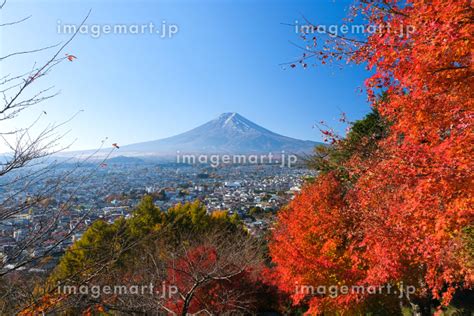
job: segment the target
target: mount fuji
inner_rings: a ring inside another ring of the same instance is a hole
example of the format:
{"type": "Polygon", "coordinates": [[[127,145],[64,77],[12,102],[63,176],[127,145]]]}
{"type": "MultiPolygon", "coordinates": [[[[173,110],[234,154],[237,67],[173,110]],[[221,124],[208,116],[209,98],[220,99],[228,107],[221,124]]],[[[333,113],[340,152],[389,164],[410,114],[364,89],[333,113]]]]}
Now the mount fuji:
{"type": "Polygon", "coordinates": [[[277,134],[254,123],[237,113],[223,113],[219,117],[193,129],[178,135],[167,138],[151,141],[122,146],[120,149],[120,155],[131,155],[135,156],[144,155],[154,155],[159,156],[179,153],[216,153],[225,154],[276,153],[284,151],[287,153],[310,153],[316,145],[321,144],[313,141],[296,139],[277,134]]]}

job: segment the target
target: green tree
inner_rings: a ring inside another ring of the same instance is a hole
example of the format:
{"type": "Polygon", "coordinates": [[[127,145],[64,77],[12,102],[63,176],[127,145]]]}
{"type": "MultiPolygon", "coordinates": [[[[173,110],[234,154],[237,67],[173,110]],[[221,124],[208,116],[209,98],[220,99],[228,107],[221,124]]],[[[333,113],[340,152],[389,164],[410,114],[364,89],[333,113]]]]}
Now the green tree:
{"type": "Polygon", "coordinates": [[[323,173],[327,173],[331,171],[337,171],[341,178],[349,179],[349,172],[345,164],[349,159],[353,159],[355,156],[360,159],[368,158],[377,150],[379,141],[387,136],[389,126],[376,109],[372,109],[365,117],[350,124],[350,130],[345,138],[335,140],[333,145],[329,146],[322,145],[315,148],[315,154],[307,160],[308,166],[323,173]]]}

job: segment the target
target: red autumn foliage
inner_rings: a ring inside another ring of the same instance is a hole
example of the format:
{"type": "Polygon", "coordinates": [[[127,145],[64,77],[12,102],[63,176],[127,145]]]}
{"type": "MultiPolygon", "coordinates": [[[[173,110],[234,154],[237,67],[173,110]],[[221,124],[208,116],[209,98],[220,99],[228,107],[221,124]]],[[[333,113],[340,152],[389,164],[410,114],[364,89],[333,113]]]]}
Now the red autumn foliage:
{"type": "MultiPolygon", "coordinates": [[[[357,238],[356,226],[344,200],[343,187],[337,178],[331,174],[321,176],[313,183],[304,188],[300,196],[294,199],[287,209],[281,210],[279,214],[279,225],[274,235],[270,248],[273,260],[276,265],[276,278],[281,290],[292,294],[293,301],[297,304],[303,301],[306,297],[305,292],[299,287],[308,285],[313,286],[329,286],[344,283],[345,285],[358,284],[364,277],[364,271],[360,271],[347,248],[351,239],[357,238]]],[[[309,302],[313,309],[322,304],[330,304],[314,297],[309,302]]],[[[338,304],[350,304],[358,297],[350,296],[336,302],[338,304]]]]}
{"type": "Polygon", "coordinates": [[[73,59],[77,59],[77,57],[73,55],[69,54],[65,54],[66,58],[71,62],[75,60],[73,59]]]}
{"type": "MultiPolygon", "coordinates": [[[[407,281],[418,287],[417,296],[438,299],[442,305],[448,305],[456,288],[471,288],[474,281],[473,258],[465,254],[464,230],[474,224],[473,189],[473,98],[472,39],[474,14],[469,1],[376,0],[372,1],[360,1],[356,11],[366,17],[367,25],[378,26],[383,25],[384,32],[368,35],[365,41],[337,38],[320,52],[325,58],[338,60],[340,55],[358,63],[365,63],[375,72],[366,82],[369,100],[386,121],[390,122],[389,132],[370,156],[355,154],[342,165],[348,172],[352,183],[341,182],[336,171],[320,175],[316,182],[308,185],[286,210],[281,212],[271,247],[271,252],[279,279],[278,283],[281,289],[294,293],[295,284],[318,285],[356,284],[377,285],[407,281]],[[400,36],[400,30],[409,28],[413,31],[400,36]],[[376,97],[384,92],[384,99],[376,97]]],[[[348,294],[332,298],[325,296],[310,297],[310,312],[315,314],[327,308],[348,309],[351,304],[364,301],[364,296],[348,294]]],[[[304,295],[294,295],[294,302],[298,303],[304,295]]],[[[313,56],[322,56],[316,50],[313,56]]],[[[305,53],[304,59],[312,54],[305,53]]]]}
{"type": "Polygon", "coordinates": [[[220,314],[234,310],[239,311],[251,306],[255,303],[253,297],[243,294],[247,290],[255,286],[256,282],[255,276],[251,273],[250,268],[240,268],[220,258],[220,254],[213,246],[201,245],[192,248],[184,254],[169,263],[167,270],[167,283],[176,287],[177,293],[168,298],[164,305],[168,311],[178,314],[190,314],[203,313],[220,314]]]}

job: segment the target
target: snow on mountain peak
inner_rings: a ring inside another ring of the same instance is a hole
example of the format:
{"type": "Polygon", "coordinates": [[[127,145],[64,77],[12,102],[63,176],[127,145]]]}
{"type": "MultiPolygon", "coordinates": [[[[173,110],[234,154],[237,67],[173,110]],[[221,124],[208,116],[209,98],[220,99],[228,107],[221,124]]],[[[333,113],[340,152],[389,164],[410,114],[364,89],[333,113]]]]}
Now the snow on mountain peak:
{"type": "Polygon", "coordinates": [[[224,125],[226,125],[233,120],[234,116],[235,118],[237,113],[232,113],[225,121],[224,125]]]}
{"type": "Polygon", "coordinates": [[[237,153],[264,152],[279,152],[283,151],[290,152],[310,152],[316,143],[309,141],[304,141],[277,134],[251,121],[235,112],[228,112],[220,115],[216,118],[206,123],[184,133],[164,139],[124,146],[124,150],[139,152],[151,152],[172,153],[177,151],[184,152],[203,152],[214,153],[218,152],[237,153]]]}
{"type": "Polygon", "coordinates": [[[241,117],[238,113],[234,112],[226,112],[228,113],[223,113],[216,119],[223,122],[225,122],[223,123],[230,121],[234,119],[239,119],[237,118],[241,117]]]}
{"type": "Polygon", "coordinates": [[[221,128],[234,130],[247,131],[255,128],[250,122],[236,112],[227,112],[229,113],[224,113],[219,116],[215,121],[221,128]]]}

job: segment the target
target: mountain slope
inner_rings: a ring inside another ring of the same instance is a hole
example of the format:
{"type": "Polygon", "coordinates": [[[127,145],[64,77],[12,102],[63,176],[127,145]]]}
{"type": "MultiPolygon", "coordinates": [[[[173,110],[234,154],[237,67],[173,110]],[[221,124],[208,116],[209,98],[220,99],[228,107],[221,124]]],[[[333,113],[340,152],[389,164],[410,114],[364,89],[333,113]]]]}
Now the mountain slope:
{"type": "Polygon", "coordinates": [[[236,113],[224,113],[217,118],[187,132],[171,137],[163,139],[124,146],[120,149],[122,155],[131,152],[135,154],[143,153],[160,155],[169,154],[174,154],[178,151],[182,153],[232,153],[237,154],[260,153],[266,153],[270,152],[279,153],[282,151],[294,153],[310,152],[317,143],[316,142],[299,140],[274,133],[256,124],[236,113]]]}

